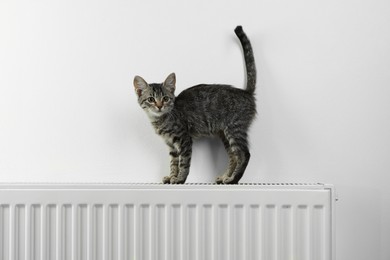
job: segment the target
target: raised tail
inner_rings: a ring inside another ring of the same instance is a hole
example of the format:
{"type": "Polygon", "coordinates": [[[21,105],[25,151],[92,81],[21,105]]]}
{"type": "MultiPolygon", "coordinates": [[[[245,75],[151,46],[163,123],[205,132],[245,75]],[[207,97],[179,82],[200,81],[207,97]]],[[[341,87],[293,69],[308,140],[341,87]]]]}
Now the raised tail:
{"type": "Polygon", "coordinates": [[[256,68],[255,63],[254,56],[251,44],[247,36],[244,31],[243,32],[242,26],[237,26],[234,30],[241,43],[243,50],[246,68],[246,75],[247,73],[246,82],[246,89],[249,93],[254,94],[256,83],[256,68]]]}

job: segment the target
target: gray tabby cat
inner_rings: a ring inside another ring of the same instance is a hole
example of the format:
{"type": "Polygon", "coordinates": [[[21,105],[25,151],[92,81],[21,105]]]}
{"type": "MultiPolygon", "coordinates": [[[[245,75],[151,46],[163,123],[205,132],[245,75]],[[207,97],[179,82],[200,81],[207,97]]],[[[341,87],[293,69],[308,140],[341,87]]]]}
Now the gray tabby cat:
{"type": "Polygon", "coordinates": [[[179,184],[185,182],[188,175],[191,159],[193,138],[204,136],[216,136],[221,139],[229,156],[229,166],[222,176],[217,177],[216,183],[235,184],[239,182],[247,166],[250,156],[247,132],[256,114],[256,108],[254,94],[256,82],[256,71],[254,57],[250,42],[240,25],[234,31],[242,44],[247,74],[246,90],[239,89],[229,85],[217,85],[201,84],[182,91],[177,97],[174,95],[176,79],[174,73],[170,74],[162,84],[155,83],[149,84],[139,76],[135,76],[134,85],[138,98],[138,103],[147,114],[157,134],[161,135],[169,147],[171,160],[170,167],[170,175],[163,178],[163,183],[179,184]]]}

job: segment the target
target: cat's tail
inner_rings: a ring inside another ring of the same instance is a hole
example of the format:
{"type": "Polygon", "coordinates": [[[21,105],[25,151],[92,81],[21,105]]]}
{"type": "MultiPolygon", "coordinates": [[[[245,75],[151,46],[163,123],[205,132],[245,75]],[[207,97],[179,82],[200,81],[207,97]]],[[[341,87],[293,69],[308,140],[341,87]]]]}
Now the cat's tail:
{"type": "Polygon", "coordinates": [[[244,31],[243,32],[242,26],[237,26],[234,30],[241,43],[243,50],[246,68],[246,75],[247,73],[246,80],[246,89],[249,93],[254,94],[256,83],[256,68],[255,63],[254,56],[251,44],[247,36],[244,31]]]}

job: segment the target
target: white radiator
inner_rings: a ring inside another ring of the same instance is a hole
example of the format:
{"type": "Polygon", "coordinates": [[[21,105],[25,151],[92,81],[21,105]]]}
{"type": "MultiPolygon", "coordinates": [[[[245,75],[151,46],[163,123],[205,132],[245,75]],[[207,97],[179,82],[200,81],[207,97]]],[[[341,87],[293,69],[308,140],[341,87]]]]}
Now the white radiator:
{"type": "Polygon", "coordinates": [[[144,184],[0,184],[0,260],[177,260],[334,260],[334,204],[335,198],[332,186],[319,184],[257,184],[225,185],[197,184],[175,185],[144,184]]]}

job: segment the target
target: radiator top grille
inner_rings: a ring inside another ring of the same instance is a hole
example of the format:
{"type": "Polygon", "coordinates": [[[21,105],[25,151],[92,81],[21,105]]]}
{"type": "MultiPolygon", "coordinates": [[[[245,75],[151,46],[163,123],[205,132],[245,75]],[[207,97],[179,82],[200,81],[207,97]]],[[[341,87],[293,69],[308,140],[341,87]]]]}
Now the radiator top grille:
{"type": "Polygon", "coordinates": [[[74,183],[70,182],[64,183],[56,183],[52,182],[42,183],[35,183],[31,182],[21,183],[0,183],[0,189],[54,189],[52,188],[61,189],[162,189],[166,190],[187,189],[201,189],[203,188],[207,189],[224,190],[229,189],[233,190],[240,189],[275,189],[273,188],[282,189],[321,189],[333,187],[323,183],[307,183],[299,182],[277,183],[278,182],[268,183],[265,182],[261,183],[243,183],[226,185],[211,183],[196,183],[174,184],[150,183],[123,183],[125,182],[117,183],[114,182],[110,183],[91,182],[85,183],[74,183]]]}

